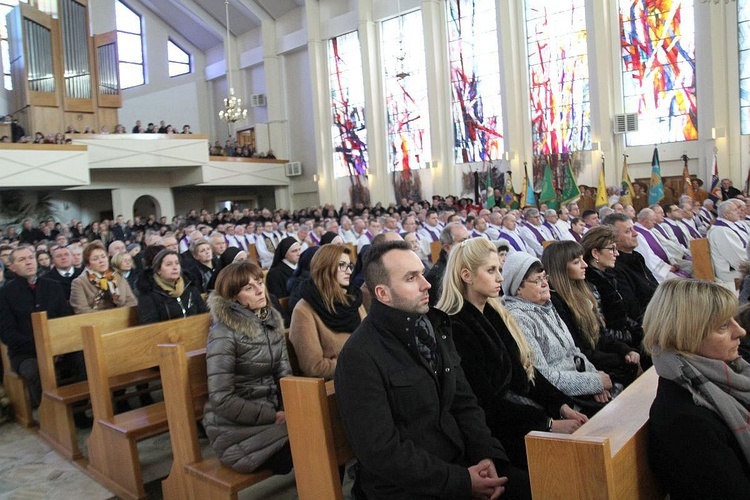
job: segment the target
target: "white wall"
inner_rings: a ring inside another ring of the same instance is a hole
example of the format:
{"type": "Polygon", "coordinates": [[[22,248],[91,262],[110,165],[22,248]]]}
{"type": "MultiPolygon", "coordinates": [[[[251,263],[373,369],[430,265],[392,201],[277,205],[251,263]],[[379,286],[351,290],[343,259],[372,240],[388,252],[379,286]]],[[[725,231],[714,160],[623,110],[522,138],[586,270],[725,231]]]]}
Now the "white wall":
{"type": "MultiPolygon", "coordinates": [[[[208,86],[204,77],[206,61],[203,53],[171,28],[142,4],[139,0],[129,0],[128,5],[142,16],[145,42],[144,53],[146,68],[146,84],[128,89],[122,90],[123,104],[119,114],[120,120],[129,131],[137,119],[141,120],[144,127],[150,122],[158,123],[162,120],[180,129],[185,124],[190,124],[194,133],[209,133],[211,126],[209,119],[208,86]],[[168,74],[167,51],[167,42],[169,38],[175,41],[178,45],[191,54],[193,69],[191,74],[170,78],[168,74]]],[[[92,3],[92,22],[94,33],[102,33],[114,29],[114,0],[97,0],[92,3]]]]}

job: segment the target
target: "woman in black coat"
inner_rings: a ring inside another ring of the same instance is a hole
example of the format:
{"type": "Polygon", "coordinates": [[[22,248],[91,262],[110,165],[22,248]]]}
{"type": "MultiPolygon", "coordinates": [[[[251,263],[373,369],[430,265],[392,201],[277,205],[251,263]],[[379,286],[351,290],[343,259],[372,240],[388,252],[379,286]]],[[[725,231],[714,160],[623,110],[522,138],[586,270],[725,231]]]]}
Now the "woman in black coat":
{"type": "Polygon", "coordinates": [[[140,293],[137,311],[140,324],[147,324],[181,318],[207,312],[208,309],[197,288],[182,277],[179,254],[175,250],[163,249],[154,257],[152,267],[144,272],[137,285],[140,293]]]}
{"type": "Polygon", "coordinates": [[[453,339],[461,359],[461,366],[472,389],[485,412],[487,423],[494,436],[500,440],[514,465],[526,466],[525,436],[531,430],[571,433],[587,420],[586,416],[574,410],[572,401],[535,370],[531,362],[532,353],[516,323],[498,298],[502,281],[496,248],[488,239],[474,238],[454,247],[450,254],[442,287],[442,293],[437,306],[451,316],[453,339]]]}
{"type": "Polygon", "coordinates": [[[651,468],[673,500],[692,499],[750,499],[750,365],[738,355],[738,347],[746,332],[733,318],[737,311],[737,299],[733,292],[717,284],[699,280],[668,280],[660,285],[647,308],[644,318],[644,347],[651,353],[655,370],[659,376],[657,393],[650,409],[648,450],[651,468]]]}
{"type": "Polygon", "coordinates": [[[614,382],[627,386],[634,380],[639,371],[640,354],[626,343],[606,335],[603,317],[599,311],[596,288],[584,280],[590,267],[583,258],[584,249],[579,243],[572,241],[558,241],[546,247],[542,256],[542,262],[548,274],[553,306],[569,330],[575,343],[598,370],[606,372],[614,382]]]}

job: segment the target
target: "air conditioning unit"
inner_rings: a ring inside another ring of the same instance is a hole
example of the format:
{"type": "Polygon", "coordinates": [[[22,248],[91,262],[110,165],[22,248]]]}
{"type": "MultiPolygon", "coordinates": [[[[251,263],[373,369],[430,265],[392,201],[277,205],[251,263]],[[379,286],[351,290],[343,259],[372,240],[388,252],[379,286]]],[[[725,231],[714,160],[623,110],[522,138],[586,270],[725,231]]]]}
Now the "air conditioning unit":
{"type": "Polygon", "coordinates": [[[252,94],[251,96],[250,103],[251,107],[259,107],[266,106],[267,102],[266,95],[264,94],[252,94]]]}
{"type": "Polygon", "coordinates": [[[615,115],[613,122],[613,130],[615,134],[623,134],[629,132],[633,132],[638,131],[638,113],[626,113],[624,114],[619,114],[615,115]]]}
{"type": "Polygon", "coordinates": [[[301,162],[291,162],[285,164],[285,175],[288,177],[293,177],[302,175],[302,169],[301,162]]]}

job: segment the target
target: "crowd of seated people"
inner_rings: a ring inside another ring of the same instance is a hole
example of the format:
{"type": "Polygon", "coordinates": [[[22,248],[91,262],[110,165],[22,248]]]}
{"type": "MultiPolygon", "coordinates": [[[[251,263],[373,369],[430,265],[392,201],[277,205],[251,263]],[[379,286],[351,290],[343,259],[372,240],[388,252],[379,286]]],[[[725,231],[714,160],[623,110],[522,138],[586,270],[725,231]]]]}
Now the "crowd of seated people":
{"type": "MultiPolygon", "coordinates": [[[[35,307],[43,307],[55,317],[114,307],[136,306],[141,323],[165,321],[210,311],[213,325],[208,343],[209,401],[203,421],[210,441],[222,463],[245,473],[264,467],[283,474],[292,467],[277,379],[292,373],[282,330],[290,318],[289,341],[295,352],[300,375],[335,379],[342,388],[342,417],[355,453],[361,452],[363,487],[375,476],[387,482],[366,451],[378,434],[365,436],[347,425],[372,404],[352,396],[359,390],[375,390],[370,374],[357,372],[373,360],[346,349],[351,341],[380,355],[399,356],[392,345],[381,352],[362,332],[403,337],[399,327],[409,327],[404,341],[426,362],[410,368],[399,358],[404,371],[391,376],[386,392],[398,389],[389,403],[424,383],[415,370],[443,366],[457,350],[462,367],[451,381],[478,398],[460,415],[483,415],[484,422],[472,421],[471,428],[506,448],[498,455],[457,458],[467,476],[453,485],[459,492],[477,477],[490,478],[501,468],[523,492],[525,460],[524,435],[531,430],[572,433],[650,366],[655,340],[644,348],[644,316],[661,286],[644,253],[656,241],[635,229],[633,206],[616,201],[602,220],[573,203],[559,209],[476,206],[472,200],[449,196],[428,201],[334,207],[330,204],[293,211],[281,209],[194,210],[171,218],[150,216],[63,224],[52,220],[4,227],[0,245],[0,339],[9,346],[12,367],[29,381],[38,404],[40,388],[34,385],[33,338],[26,318],[35,307]],[[432,242],[440,242],[441,258],[432,262],[432,242]],[[586,223],[576,239],[571,229],[578,219],[586,223]],[[235,366],[236,383],[227,378],[227,366],[235,366]],[[49,298],[35,304],[33,297],[42,291],[49,298]],[[31,297],[22,309],[17,296],[31,297]],[[250,404],[241,395],[257,394],[250,404]]],[[[716,214],[711,212],[710,202],[695,207],[689,198],[662,207],[665,218],[648,228],[679,244],[709,235],[718,228],[741,231],[750,224],[741,199],[722,201],[716,214]]],[[[663,280],[662,287],[674,281],[694,282],[676,273],[663,280]]],[[[410,415],[407,397],[394,411],[410,415]]],[[[657,206],[644,208],[650,220],[657,206]]],[[[402,469],[414,458],[405,453],[402,469]]],[[[371,423],[380,433],[384,422],[371,423]]]]}
{"type": "Polygon", "coordinates": [[[215,141],[213,145],[209,145],[209,156],[216,156],[250,158],[273,159],[277,158],[270,149],[266,153],[259,152],[252,148],[250,144],[241,145],[235,141],[229,139],[225,141],[223,147],[220,141],[215,141]]]}
{"type": "Polygon", "coordinates": [[[98,131],[90,125],[85,125],[82,130],[78,130],[74,125],[68,124],[64,132],[50,133],[36,132],[33,137],[26,134],[25,130],[12,115],[5,115],[5,123],[11,124],[11,135],[0,136],[0,142],[7,143],[60,144],[71,144],[73,140],[65,135],[74,134],[124,134],[131,133],[135,134],[144,133],[177,134],[192,134],[191,125],[185,124],[180,131],[170,124],[165,124],[164,120],[160,121],[157,127],[152,121],[144,128],[141,124],[141,120],[137,120],[135,124],[129,132],[123,124],[117,124],[111,132],[107,125],[102,125],[98,131]]]}

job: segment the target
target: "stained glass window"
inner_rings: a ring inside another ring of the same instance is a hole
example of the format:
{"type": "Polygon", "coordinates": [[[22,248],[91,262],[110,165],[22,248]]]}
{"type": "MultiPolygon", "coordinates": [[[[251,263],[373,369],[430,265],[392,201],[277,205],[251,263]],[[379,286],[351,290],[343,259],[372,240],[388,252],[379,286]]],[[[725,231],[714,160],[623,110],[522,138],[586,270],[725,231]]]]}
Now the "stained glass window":
{"type": "Polygon", "coordinates": [[[447,0],[448,35],[450,66],[450,81],[452,93],[452,113],[454,141],[454,156],[457,163],[477,162],[498,159],[504,151],[502,116],[502,107],[495,0],[447,0]]]}
{"type": "Polygon", "coordinates": [[[365,102],[361,52],[358,34],[356,31],[329,39],[329,82],[331,94],[332,130],[334,157],[334,177],[340,177],[366,174],[368,166],[367,141],[367,131],[365,119],[365,102]]]}
{"type": "Polygon", "coordinates": [[[627,133],[626,138],[627,145],[640,145],[691,140],[697,139],[697,98],[696,94],[694,4],[693,0],[619,0],[621,31],[621,50],[623,66],[623,85],[624,107],[626,113],[638,113],[638,131],[627,133]]]}
{"type": "Polygon", "coordinates": [[[584,0],[526,0],[526,21],[530,91],[530,105],[532,128],[532,142],[535,155],[557,154],[590,149],[590,110],[586,23],[584,0]]]}
{"type": "Polygon", "coordinates": [[[420,10],[382,22],[381,46],[383,65],[385,73],[385,85],[389,163],[389,172],[423,168],[425,162],[430,161],[430,143],[428,102],[426,78],[422,18],[420,10]]]}
{"type": "Polygon", "coordinates": [[[741,134],[750,134],[750,2],[744,1],[737,2],[738,10],[738,27],[740,78],[740,98],[741,130],[741,134]]]}

